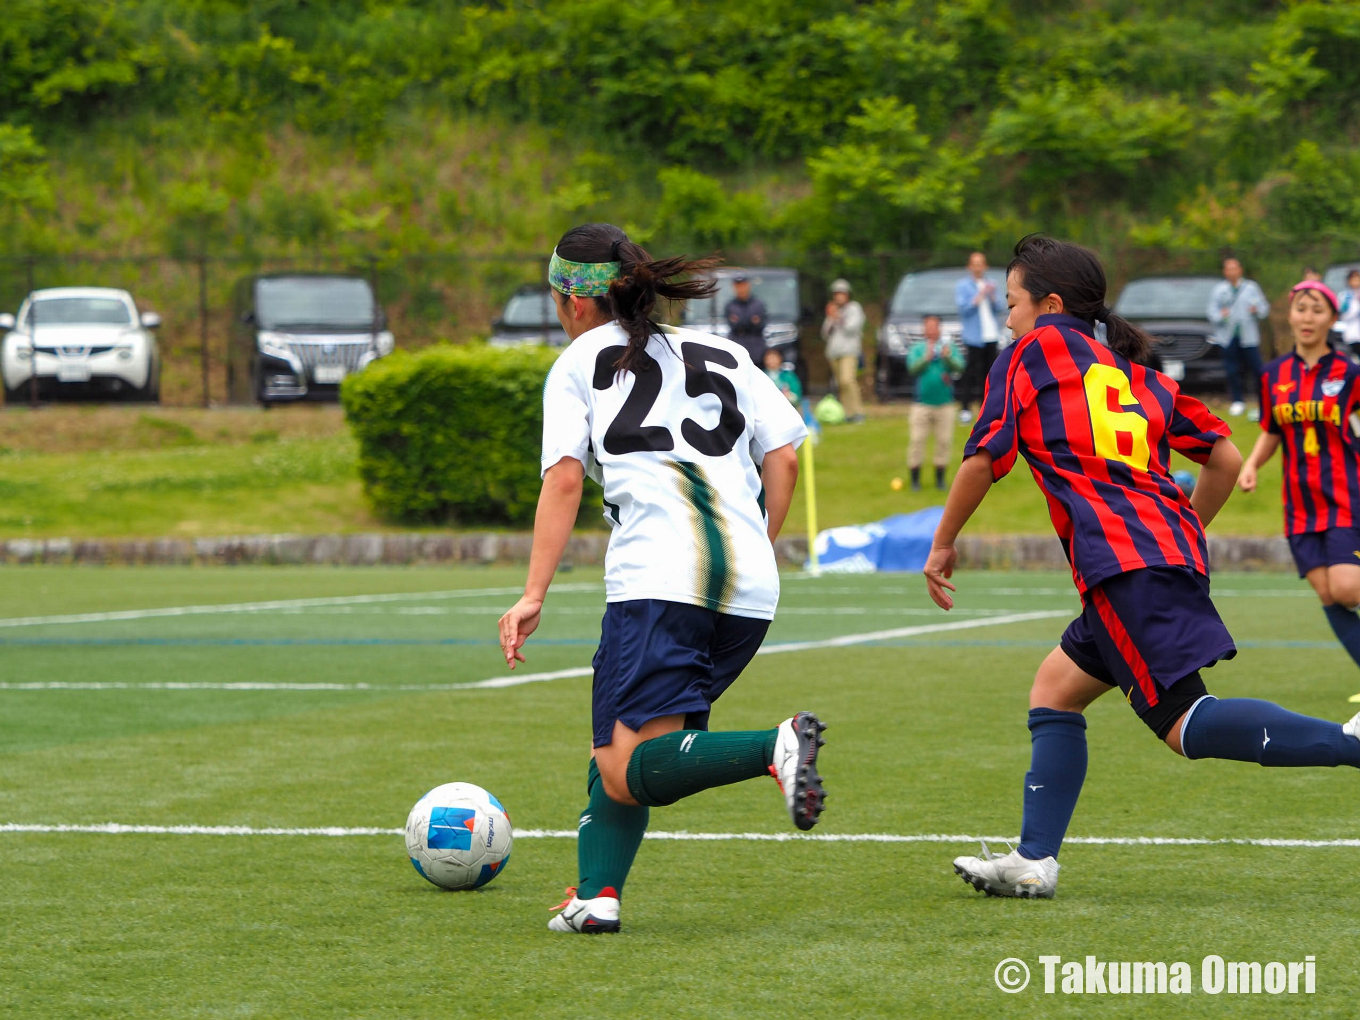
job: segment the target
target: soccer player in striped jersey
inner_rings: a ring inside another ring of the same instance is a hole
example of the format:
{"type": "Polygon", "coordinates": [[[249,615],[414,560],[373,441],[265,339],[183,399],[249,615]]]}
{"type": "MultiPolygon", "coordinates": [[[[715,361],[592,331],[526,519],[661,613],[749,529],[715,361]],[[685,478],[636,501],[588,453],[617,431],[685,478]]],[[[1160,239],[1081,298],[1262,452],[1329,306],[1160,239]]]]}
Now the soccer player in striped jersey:
{"type": "Polygon", "coordinates": [[[1344,725],[1291,713],[1272,703],[1253,699],[1216,699],[1207,693],[1200,671],[1237,651],[1210,598],[1204,525],[1213,519],[1233,489],[1242,460],[1224,423],[1165,376],[1142,365],[1151,338],[1107,309],[1105,272],[1094,253],[1072,244],[1032,235],[1019,243],[1008,268],[1008,326],[1019,339],[1001,354],[989,375],[986,399],[950,493],[925,570],[930,595],[942,608],[951,609],[956,536],[991,488],[1023,457],[1048,501],[1051,518],[1069,559],[1084,607],[1038,670],[1030,695],[1031,768],[1024,780],[1021,843],[1006,856],[958,857],[953,867],[968,883],[990,895],[1050,898],[1057,888],[1057,857],[1085,777],[1087,762],[1085,707],[1116,686],[1158,738],[1187,759],[1220,758],[1277,766],[1360,766],[1360,714],[1344,725]],[[1169,474],[1172,449],[1204,465],[1190,500],[1169,474]],[[1106,322],[1109,348],[1092,339],[1095,321],[1106,322]]]}
{"type": "Polygon", "coordinates": [[[1258,469],[1283,446],[1284,528],[1300,577],[1307,579],[1319,597],[1328,620],[1345,650],[1360,665],[1360,526],[1360,453],[1356,447],[1356,410],[1360,397],[1360,367],[1330,347],[1327,339],[1338,314],[1338,298],[1323,282],[1308,280],[1297,284],[1290,292],[1289,321],[1295,349],[1270,362],[1263,375],[1261,433],[1243,467],[1237,484],[1247,493],[1256,490],[1258,469]]]}
{"type": "Polygon", "coordinates": [[[604,514],[612,530],[606,556],[606,603],[600,644],[593,661],[593,750],[578,840],[579,881],[548,926],[554,931],[589,933],[618,931],[620,893],[654,808],[713,787],[773,774],[796,828],[811,829],[823,808],[824,789],[815,765],[824,724],[804,711],[765,731],[707,732],[711,706],[756,654],[775,612],[780,587],[773,545],[790,505],[797,476],[797,447],[808,435],[800,415],[739,344],[716,336],[656,325],[650,318],[658,296],[681,300],[711,295],[713,283],[691,277],[713,266],[713,261],[654,260],[615,226],[589,223],[568,231],[557,244],[548,273],[559,320],[571,340],[544,384],[543,479],[525,594],[500,620],[501,647],[511,669],[524,660],[522,646],[539,624],[544,599],[575,522],[587,473],[604,487],[604,514]]]}

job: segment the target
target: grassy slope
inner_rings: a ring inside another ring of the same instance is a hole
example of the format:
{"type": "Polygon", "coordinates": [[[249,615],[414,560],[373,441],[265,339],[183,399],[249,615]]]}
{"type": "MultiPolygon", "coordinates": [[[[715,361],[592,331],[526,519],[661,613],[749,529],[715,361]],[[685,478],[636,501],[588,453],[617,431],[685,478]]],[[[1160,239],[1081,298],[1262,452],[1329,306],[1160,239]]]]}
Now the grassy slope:
{"type": "MultiPolygon", "coordinates": [[[[35,414],[20,408],[0,414],[0,537],[186,537],[257,533],[321,533],[387,530],[391,527],[375,519],[364,502],[354,466],[355,449],[337,408],[303,407],[262,412],[248,409],[221,411],[49,408],[35,414]]],[[[906,418],[901,405],[882,408],[865,424],[828,429],[815,454],[820,528],[866,522],[942,502],[928,480],[926,492],[892,491],[890,479],[905,476],[906,418]]],[[[1023,468],[996,487],[971,527],[980,533],[1046,533],[1050,527],[1042,498],[1023,468]]],[[[1278,458],[1264,470],[1258,494],[1233,496],[1214,527],[1221,534],[1278,534],[1280,527],[1278,458]]],[[[793,534],[806,528],[805,500],[798,492],[785,531],[793,534]]],[[[1238,440],[1245,451],[1255,439],[1256,426],[1237,418],[1238,440]]],[[[961,427],[955,431],[956,458],[967,433],[961,427]]]]}
{"type": "MultiPolygon", "coordinates": [[[[440,894],[416,878],[395,836],[338,839],[0,834],[0,896],[6,904],[0,1008],[6,1017],[363,1017],[551,1015],[588,993],[594,1012],[617,1016],[736,1017],[802,1015],[813,1017],[1042,1016],[1279,1016],[1275,997],[1045,998],[1036,988],[1009,1000],[993,988],[992,970],[1003,957],[1039,957],[1192,961],[1211,953],[1249,961],[1318,959],[1318,995],[1295,1005],[1311,1016],[1351,1016],[1359,985],[1353,934],[1354,898],[1337,878],[1353,868],[1354,849],[1068,846],[1059,898],[1050,904],[984,900],[950,875],[948,861],[976,844],[645,843],[625,894],[625,934],[605,940],[553,939],[542,927],[575,867],[571,840],[520,840],[505,874],[479,894],[440,894]]],[[[0,691],[0,822],[395,826],[423,790],[455,777],[492,787],[522,827],[573,829],[581,804],[589,704],[585,679],[454,693],[142,691],[0,691]]],[[[829,719],[827,833],[1014,833],[1029,745],[1023,726],[1027,681],[1062,620],[758,659],[718,707],[716,726],[761,728],[804,703],[829,719]]],[[[494,622],[508,595],[331,612],[179,618],[5,632],[7,673],[38,679],[444,682],[495,676],[494,622]],[[305,646],[138,646],[127,639],[226,641],[264,637],[316,641],[305,646]],[[470,643],[455,647],[333,644],[361,637],[470,643]]],[[[1351,837],[1353,773],[1274,769],[1174,759],[1111,696],[1091,708],[1091,772],[1072,827],[1075,835],[1351,837]]],[[[268,598],[516,585],[520,570],[68,570],[16,570],[0,591],[0,616],[268,598]]],[[[1299,583],[1270,575],[1220,581],[1222,610],[1245,649],[1208,678],[1220,694],[1278,697],[1297,710],[1344,718],[1355,673],[1299,583]]],[[[936,621],[917,582],[890,577],[788,580],[771,642],[936,621]]],[[[761,781],[709,792],[652,814],[654,830],[781,832],[788,827],[771,784],[761,781]]],[[[528,651],[533,670],[579,666],[590,657],[601,593],[559,594],[528,651]]],[[[1065,575],[961,575],[961,611],[1075,607],[1065,575]]]]}

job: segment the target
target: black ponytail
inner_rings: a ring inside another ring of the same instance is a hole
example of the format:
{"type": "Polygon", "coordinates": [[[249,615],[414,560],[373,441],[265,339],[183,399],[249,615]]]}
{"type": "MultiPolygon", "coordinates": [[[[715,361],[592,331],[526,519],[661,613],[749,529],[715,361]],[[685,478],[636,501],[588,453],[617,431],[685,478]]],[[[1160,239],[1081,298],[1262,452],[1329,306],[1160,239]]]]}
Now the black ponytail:
{"type": "Polygon", "coordinates": [[[650,337],[661,330],[652,317],[658,296],[678,301],[707,297],[716,292],[716,281],[702,276],[720,264],[717,258],[689,259],[681,257],[653,260],[646,250],[629,239],[621,229],[610,224],[593,223],[571,228],[559,241],[555,249],[562,259],[582,263],[621,262],[619,277],[611,283],[607,295],[593,299],[601,310],[618,321],[628,338],[627,348],[616,364],[619,371],[637,371],[642,364],[642,357],[650,337]]]}
{"type": "Polygon", "coordinates": [[[1066,313],[1089,323],[1105,322],[1108,347],[1132,362],[1145,364],[1154,340],[1149,334],[1111,311],[1105,304],[1107,283],[1103,267],[1098,256],[1088,248],[1032,233],[1018,241],[1006,273],[1018,270],[1021,284],[1036,303],[1053,294],[1062,298],[1066,313]]]}

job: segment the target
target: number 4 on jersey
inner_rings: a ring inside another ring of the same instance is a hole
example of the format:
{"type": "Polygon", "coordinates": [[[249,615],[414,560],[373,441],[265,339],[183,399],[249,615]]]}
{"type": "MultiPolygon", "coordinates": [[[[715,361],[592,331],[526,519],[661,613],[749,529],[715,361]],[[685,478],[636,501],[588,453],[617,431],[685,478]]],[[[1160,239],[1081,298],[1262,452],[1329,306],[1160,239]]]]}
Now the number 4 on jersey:
{"type": "Polygon", "coordinates": [[[1147,471],[1149,466],[1148,421],[1141,414],[1125,408],[1139,404],[1133,395],[1129,378],[1115,366],[1097,363],[1090,367],[1083,378],[1091,417],[1095,450],[1097,455],[1108,460],[1121,462],[1141,471],[1147,471]]]}

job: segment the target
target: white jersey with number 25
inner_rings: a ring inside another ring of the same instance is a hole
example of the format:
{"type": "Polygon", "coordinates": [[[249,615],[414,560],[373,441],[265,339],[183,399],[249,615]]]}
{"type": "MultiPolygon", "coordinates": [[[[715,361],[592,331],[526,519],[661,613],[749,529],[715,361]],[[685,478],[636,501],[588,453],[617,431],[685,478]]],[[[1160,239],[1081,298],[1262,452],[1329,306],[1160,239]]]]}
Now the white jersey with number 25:
{"type": "Polygon", "coordinates": [[[777,567],[768,534],[759,468],[767,451],[804,441],[808,432],[799,414],[741,345],[713,335],[668,327],[651,337],[638,372],[619,372],[615,365],[626,348],[626,333],[614,321],[581,334],[565,349],[548,376],[544,392],[543,473],[567,456],[579,460],[604,490],[605,515],[612,528],[606,559],[607,601],[654,599],[699,605],[724,614],[772,620],[780,593],[777,567]]]}

